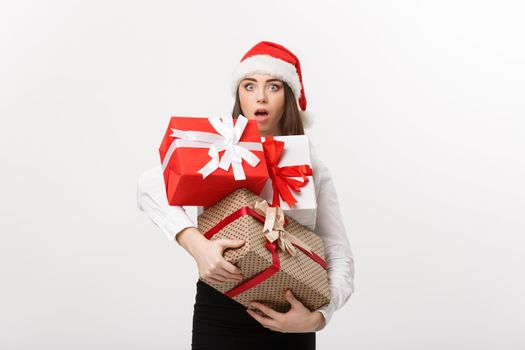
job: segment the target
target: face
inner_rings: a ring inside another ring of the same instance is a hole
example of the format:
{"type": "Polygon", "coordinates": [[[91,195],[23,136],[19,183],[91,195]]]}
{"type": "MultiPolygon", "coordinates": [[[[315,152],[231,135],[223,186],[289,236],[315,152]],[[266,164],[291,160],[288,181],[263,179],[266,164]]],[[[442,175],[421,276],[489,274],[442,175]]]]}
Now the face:
{"type": "Polygon", "coordinates": [[[278,135],[278,124],[283,115],[285,98],[283,82],[269,75],[257,74],[245,77],[239,84],[239,100],[241,108],[246,118],[256,120],[258,124],[261,136],[273,136],[278,135]]]}

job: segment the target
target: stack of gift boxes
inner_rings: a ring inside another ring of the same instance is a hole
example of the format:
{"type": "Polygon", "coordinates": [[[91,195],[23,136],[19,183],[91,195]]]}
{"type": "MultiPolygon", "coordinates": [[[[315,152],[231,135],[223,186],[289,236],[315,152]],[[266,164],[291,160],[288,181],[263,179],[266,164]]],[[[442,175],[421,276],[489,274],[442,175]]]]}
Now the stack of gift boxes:
{"type": "Polygon", "coordinates": [[[240,115],[235,119],[228,117],[172,117],[159,149],[168,202],[172,205],[202,206],[206,208],[198,218],[198,227],[207,239],[213,240],[223,238],[244,240],[246,244],[236,249],[227,249],[224,253],[225,259],[240,268],[244,277],[242,281],[217,284],[201,278],[204,282],[245,306],[254,301],[262,302],[280,312],[287,312],[291,308],[283,293],[288,289],[308,308],[313,311],[329,303],[330,298],[323,242],[312,230],[315,225],[316,197],[308,141],[305,135],[261,137],[256,122],[240,115]]]}

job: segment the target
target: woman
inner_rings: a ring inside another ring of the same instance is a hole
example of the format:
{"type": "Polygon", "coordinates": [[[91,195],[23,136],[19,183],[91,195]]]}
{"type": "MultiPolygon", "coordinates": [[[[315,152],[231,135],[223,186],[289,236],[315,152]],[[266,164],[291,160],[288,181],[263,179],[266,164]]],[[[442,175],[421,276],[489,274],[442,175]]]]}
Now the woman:
{"type": "MultiPolygon", "coordinates": [[[[200,280],[196,284],[197,291],[194,308],[192,339],[192,349],[268,349],[315,349],[315,332],[324,328],[334,312],[345,304],[353,292],[354,263],[353,256],[343,223],[334,186],[328,169],[315,155],[310,144],[313,175],[317,198],[316,226],[310,228],[324,240],[331,299],[329,304],[317,310],[310,311],[289,291],[285,296],[292,306],[288,312],[280,313],[261,303],[253,302],[251,306],[255,311],[246,308],[200,280]]],[[[244,56],[234,72],[232,88],[236,98],[232,114],[234,118],[240,114],[257,121],[261,136],[292,135],[304,135],[303,122],[306,117],[306,101],[299,60],[293,53],[279,44],[263,41],[251,48],[244,56]]],[[[224,259],[223,253],[226,248],[239,248],[245,243],[241,240],[207,240],[181,206],[168,206],[160,165],[141,175],[138,186],[138,205],[170,238],[175,240],[192,255],[198,266],[200,276],[216,283],[228,281],[241,281],[243,277],[239,268],[224,259]]],[[[198,213],[204,209],[198,206],[198,213]]]]}

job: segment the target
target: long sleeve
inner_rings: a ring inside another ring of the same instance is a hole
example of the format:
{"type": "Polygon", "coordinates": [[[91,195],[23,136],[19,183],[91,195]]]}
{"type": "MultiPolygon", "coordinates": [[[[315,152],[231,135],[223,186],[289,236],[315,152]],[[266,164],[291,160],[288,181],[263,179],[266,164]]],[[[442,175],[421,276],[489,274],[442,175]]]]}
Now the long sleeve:
{"type": "MultiPolygon", "coordinates": [[[[314,232],[323,238],[331,299],[329,304],[316,310],[322,313],[326,321],[324,329],[331,319],[333,313],[344,305],[349,299],[354,290],[353,280],[354,276],[354,259],[339,207],[338,198],[332,178],[328,168],[316,157],[310,144],[314,182],[316,187],[317,210],[315,227],[314,232]]],[[[158,166],[143,173],[139,178],[137,195],[138,207],[145,212],[150,218],[171,240],[175,240],[176,234],[186,227],[196,227],[195,223],[189,217],[183,207],[177,206],[168,206],[161,167],[158,166]]],[[[202,206],[197,208],[202,211],[202,206]]]]}
{"type": "Polygon", "coordinates": [[[159,227],[170,240],[176,240],[176,235],[181,232],[184,228],[191,227],[196,227],[196,225],[186,212],[182,206],[170,206],[167,200],[162,171],[161,166],[159,165],[142,173],[139,178],[137,186],[137,204],[139,209],[145,212],[150,219],[159,227]]]}
{"type": "Polygon", "coordinates": [[[352,251],[343,222],[339,206],[338,199],[334,184],[329,169],[319,160],[313,157],[312,160],[317,174],[314,173],[314,177],[318,191],[317,196],[317,212],[315,232],[323,239],[325,250],[325,260],[327,264],[328,277],[331,300],[329,304],[316,310],[320,312],[324,315],[326,322],[325,329],[330,321],[334,312],[342,307],[349,299],[354,290],[354,259],[352,251]]]}

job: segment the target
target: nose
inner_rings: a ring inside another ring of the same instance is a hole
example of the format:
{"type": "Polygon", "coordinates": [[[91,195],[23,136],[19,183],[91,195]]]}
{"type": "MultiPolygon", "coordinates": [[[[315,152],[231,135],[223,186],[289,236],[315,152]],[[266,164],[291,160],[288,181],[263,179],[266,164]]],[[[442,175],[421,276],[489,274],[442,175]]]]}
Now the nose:
{"type": "Polygon", "coordinates": [[[258,89],[257,96],[257,102],[262,103],[262,102],[266,102],[266,94],[265,89],[258,89]]]}

